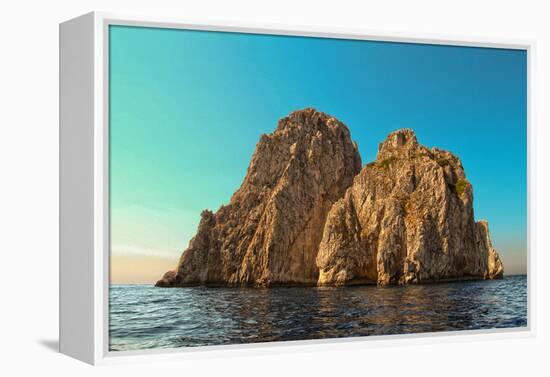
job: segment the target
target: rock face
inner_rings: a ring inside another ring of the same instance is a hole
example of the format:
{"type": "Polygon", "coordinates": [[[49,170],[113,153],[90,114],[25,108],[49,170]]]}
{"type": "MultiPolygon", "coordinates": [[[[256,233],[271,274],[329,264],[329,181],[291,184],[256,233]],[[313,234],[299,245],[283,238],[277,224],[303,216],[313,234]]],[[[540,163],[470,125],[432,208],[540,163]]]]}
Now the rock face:
{"type": "Polygon", "coordinates": [[[272,134],[261,136],[241,187],[235,192],[229,204],[220,208],[217,212],[203,211],[197,234],[190,242],[188,249],[182,254],[176,271],[170,271],[158,282],[158,286],[202,284],[241,285],[245,284],[265,286],[280,284],[317,284],[318,271],[315,261],[327,214],[335,201],[341,198],[361,168],[361,161],[356,144],[351,139],[349,130],[345,125],[329,115],[310,109],[306,109],[293,113],[279,121],[277,128],[272,134]]]}
{"type": "Polygon", "coordinates": [[[318,284],[325,285],[418,283],[476,278],[489,279],[502,277],[503,269],[499,256],[492,246],[489,237],[487,221],[475,223],[474,219],[472,186],[467,180],[460,160],[450,153],[436,148],[429,149],[419,144],[414,133],[410,130],[405,129],[391,133],[380,146],[376,161],[365,166],[355,179],[353,184],[329,212],[317,258],[317,264],[320,270],[318,284]]]}
{"type": "Polygon", "coordinates": [[[460,160],[449,152],[419,145],[412,130],[400,130],[393,133],[380,145],[377,160],[361,168],[361,159],[347,127],[332,116],[310,109],[297,111],[282,119],[273,133],[260,137],[243,183],[226,206],[222,206],[217,212],[203,211],[197,233],[181,257],[176,270],[167,272],[155,285],[165,287],[203,284],[214,285],[247,285],[266,286],[296,284],[323,285],[423,283],[452,279],[489,279],[503,277],[502,264],[490,241],[487,222],[474,222],[472,188],[466,179],[460,160]]]}

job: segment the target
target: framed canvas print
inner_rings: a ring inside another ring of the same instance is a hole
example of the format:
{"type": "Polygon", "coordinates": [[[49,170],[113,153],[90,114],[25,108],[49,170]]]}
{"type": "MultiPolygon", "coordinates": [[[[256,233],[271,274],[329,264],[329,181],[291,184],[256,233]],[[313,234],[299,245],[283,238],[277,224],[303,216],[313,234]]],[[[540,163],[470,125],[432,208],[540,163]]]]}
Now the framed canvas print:
{"type": "Polygon", "coordinates": [[[531,334],[530,287],[533,250],[530,246],[530,140],[533,136],[529,123],[530,42],[464,41],[346,31],[249,27],[241,25],[206,25],[91,13],[60,24],[60,351],[92,364],[197,351],[242,352],[278,345],[293,347],[338,342],[368,342],[414,336],[485,336],[531,334]]]}

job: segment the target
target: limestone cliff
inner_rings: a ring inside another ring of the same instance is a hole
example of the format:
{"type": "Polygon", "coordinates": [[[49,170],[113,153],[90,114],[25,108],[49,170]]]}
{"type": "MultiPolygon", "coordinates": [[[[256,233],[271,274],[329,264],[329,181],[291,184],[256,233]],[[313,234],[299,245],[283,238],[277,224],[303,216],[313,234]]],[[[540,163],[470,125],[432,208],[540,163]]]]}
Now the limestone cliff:
{"type": "Polygon", "coordinates": [[[335,203],[327,218],[317,258],[317,264],[320,270],[319,285],[327,285],[416,283],[475,278],[500,278],[503,273],[502,263],[489,238],[487,221],[475,223],[474,219],[472,186],[467,180],[460,160],[451,153],[435,148],[429,149],[419,144],[413,131],[405,129],[391,133],[384,142],[380,144],[376,161],[366,165],[358,175],[342,199],[335,203]]]}
{"type": "Polygon", "coordinates": [[[465,175],[460,160],[449,152],[420,146],[412,130],[400,130],[393,133],[380,145],[377,160],[361,168],[361,159],[347,127],[335,118],[312,109],[297,111],[282,119],[273,133],[260,138],[243,182],[228,204],[214,213],[208,210],[203,211],[197,233],[181,257],[176,270],[167,272],[156,286],[180,286],[200,284],[272,286],[282,284],[324,285],[421,283],[451,279],[494,278],[502,277],[502,264],[490,241],[487,222],[474,222],[472,188],[465,175]]]}
{"type": "Polygon", "coordinates": [[[318,271],[315,261],[327,214],[334,202],[341,198],[361,168],[361,161],[356,145],[351,139],[349,129],[335,118],[312,109],[304,109],[293,113],[279,121],[277,128],[272,134],[261,136],[241,187],[235,192],[228,205],[222,207],[215,213],[203,211],[197,234],[190,242],[188,249],[182,254],[176,271],[168,272],[156,285],[163,286],[198,284],[218,284],[239,285],[246,284],[268,286],[276,284],[317,284],[318,271]]]}

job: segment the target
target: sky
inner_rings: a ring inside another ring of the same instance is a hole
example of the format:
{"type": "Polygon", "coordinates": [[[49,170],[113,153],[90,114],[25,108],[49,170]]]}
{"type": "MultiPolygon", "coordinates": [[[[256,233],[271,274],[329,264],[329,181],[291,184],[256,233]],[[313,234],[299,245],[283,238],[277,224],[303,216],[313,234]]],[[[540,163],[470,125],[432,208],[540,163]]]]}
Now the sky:
{"type": "Polygon", "coordinates": [[[526,272],[527,170],[527,59],[525,51],[520,50],[247,34],[120,26],[109,26],[109,87],[111,246],[111,283],[153,283],[166,271],[175,268],[179,257],[195,233],[203,209],[215,210],[227,203],[244,178],[250,159],[261,134],[273,132],[279,119],[298,109],[313,107],[334,116],[346,124],[358,146],[364,164],[375,159],[378,145],[390,132],[400,128],[412,128],[423,145],[449,150],[461,158],[468,180],[473,184],[475,218],[488,220],[493,244],[500,254],[507,274],[526,272]]]}

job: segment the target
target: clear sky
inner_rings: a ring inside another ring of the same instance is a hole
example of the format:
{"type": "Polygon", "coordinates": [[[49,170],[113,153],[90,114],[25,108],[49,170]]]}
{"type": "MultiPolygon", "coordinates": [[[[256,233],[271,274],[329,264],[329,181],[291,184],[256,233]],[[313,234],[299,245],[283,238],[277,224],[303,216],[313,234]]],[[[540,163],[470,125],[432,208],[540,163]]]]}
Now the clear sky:
{"type": "Polygon", "coordinates": [[[461,158],[468,178],[474,188],[474,208],[476,219],[488,219],[494,247],[501,253],[506,273],[523,273],[526,269],[526,168],[527,164],[526,99],[526,51],[512,50],[329,39],[111,26],[110,32],[111,279],[113,283],[154,282],[167,270],[174,268],[180,255],[195,232],[203,208],[215,210],[228,201],[241,182],[260,134],[274,131],[278,119],[297,109],[312,107],[335,116],[349,127],[352,137],[358,144],[364,164],[375,159],[378,145],[391,131],[405,127],[414,129],[421,144],[450,150],[461,158]]]}

